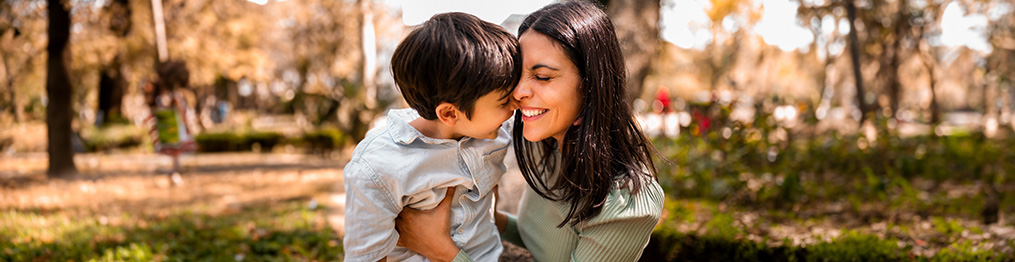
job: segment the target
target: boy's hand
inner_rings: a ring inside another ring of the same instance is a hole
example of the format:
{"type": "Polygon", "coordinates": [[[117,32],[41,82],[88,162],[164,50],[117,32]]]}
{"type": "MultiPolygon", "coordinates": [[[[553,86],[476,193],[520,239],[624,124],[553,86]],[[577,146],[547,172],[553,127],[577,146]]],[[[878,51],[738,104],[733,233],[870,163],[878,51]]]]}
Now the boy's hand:
{"type": "Polygon", "coordinates": [[[426,257],[432,261],[452,261],[459,251],[450,237],[449,232],[451,231],[450,218],[451,202],[454,197],[455,187],[449,187],[445,196],[438,206],[430,210],[423,211],[410,208],[404,208],[395,221],[399,237],[397,245],[405,247],[426,257]]]}

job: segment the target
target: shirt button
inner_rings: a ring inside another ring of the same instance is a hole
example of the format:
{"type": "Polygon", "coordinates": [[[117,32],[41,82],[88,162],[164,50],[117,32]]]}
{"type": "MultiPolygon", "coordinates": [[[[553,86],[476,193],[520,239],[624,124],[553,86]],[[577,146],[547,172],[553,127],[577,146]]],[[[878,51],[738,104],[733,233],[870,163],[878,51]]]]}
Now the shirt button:
{"type": "Polygon", "coordinates": [[[464,230],[460,228],[455,231],[459,234],[463,234],[464,230]]]}

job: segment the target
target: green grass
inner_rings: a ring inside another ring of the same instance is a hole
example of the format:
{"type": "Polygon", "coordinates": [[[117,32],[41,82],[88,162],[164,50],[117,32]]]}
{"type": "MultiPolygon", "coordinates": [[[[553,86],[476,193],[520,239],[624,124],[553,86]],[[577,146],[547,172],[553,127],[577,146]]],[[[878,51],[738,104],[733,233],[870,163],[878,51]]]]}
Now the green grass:
{"type": "Polygon", "coordinates": [[[805,219],[777,212],[766,212],[759,217],[750,209],[733,206],[720,208],[723,204],[707,199],[668,199],[665,203],[666,216],[656,228],[641,261],[1015,261],[1011,254],[1012,241],[972,241],[961,236],[965,233],[984,234],[983,230],[975,226],[965,227],[957,219],[933,217],[931,221],[930,234],[918,234],[920,241],[905,236],[914,236],[912,230],[920,225],[915,223],[887,224],[887,228],[897,227],[896,233],[875,232],[864,226],[837,228],[827,222],[832,218],[820,216],[805,219]],[[813,233],[811,226],[819,228],[832,226],[836,230],[813,233]],[[772,233],[783,227],[797,228],[787,231],[790,235],[772,233]],[[754,219],[748,222],[741,221],[749,214],[755,214],[754,219]],[[926,253],[927,243],[932,245],[936,253],[926,253]],[[917,253],[914,249],[924,250],[917,253]]]}
{"type": "Polygon", "coordinates": [[[304,199],[246,207],[238,211],[217,215],[209,214],[206,207],[192,207],[161,215],[135,215],[124,213],[113,216],[103,216],[99,214],[76,215],[58,212],[4,211],[0,218],[0,261],[249,261],[340,261],[343,253],[340,238],[324,223],[324,209],[309,209],[304,199]]]}

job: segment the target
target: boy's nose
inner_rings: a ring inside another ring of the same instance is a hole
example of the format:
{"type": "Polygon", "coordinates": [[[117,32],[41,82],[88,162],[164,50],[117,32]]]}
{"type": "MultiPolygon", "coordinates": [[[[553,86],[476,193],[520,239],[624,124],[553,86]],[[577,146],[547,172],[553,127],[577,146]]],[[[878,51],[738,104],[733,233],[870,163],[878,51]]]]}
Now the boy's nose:
{"type": "Polygon", "coordinates": [[[518,100],[514,99],[514,97],[511,97],[509,102],[508,108],[512,111],[516,110],[520,108],[520,105],[518,100]]]}

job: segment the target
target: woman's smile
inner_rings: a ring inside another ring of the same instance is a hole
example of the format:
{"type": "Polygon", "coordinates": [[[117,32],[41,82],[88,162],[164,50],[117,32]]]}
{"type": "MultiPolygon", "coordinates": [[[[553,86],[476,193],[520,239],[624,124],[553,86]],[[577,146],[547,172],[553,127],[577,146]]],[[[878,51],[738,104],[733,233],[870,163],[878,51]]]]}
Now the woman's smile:
{"type": "Polygon", "coordinates": [[[523,107],[520,109],[522,114],[523,118],[522,120],[526,122],[533,121],[539,118],[549,111],[549,109],[529,107],[523,107]]]}

